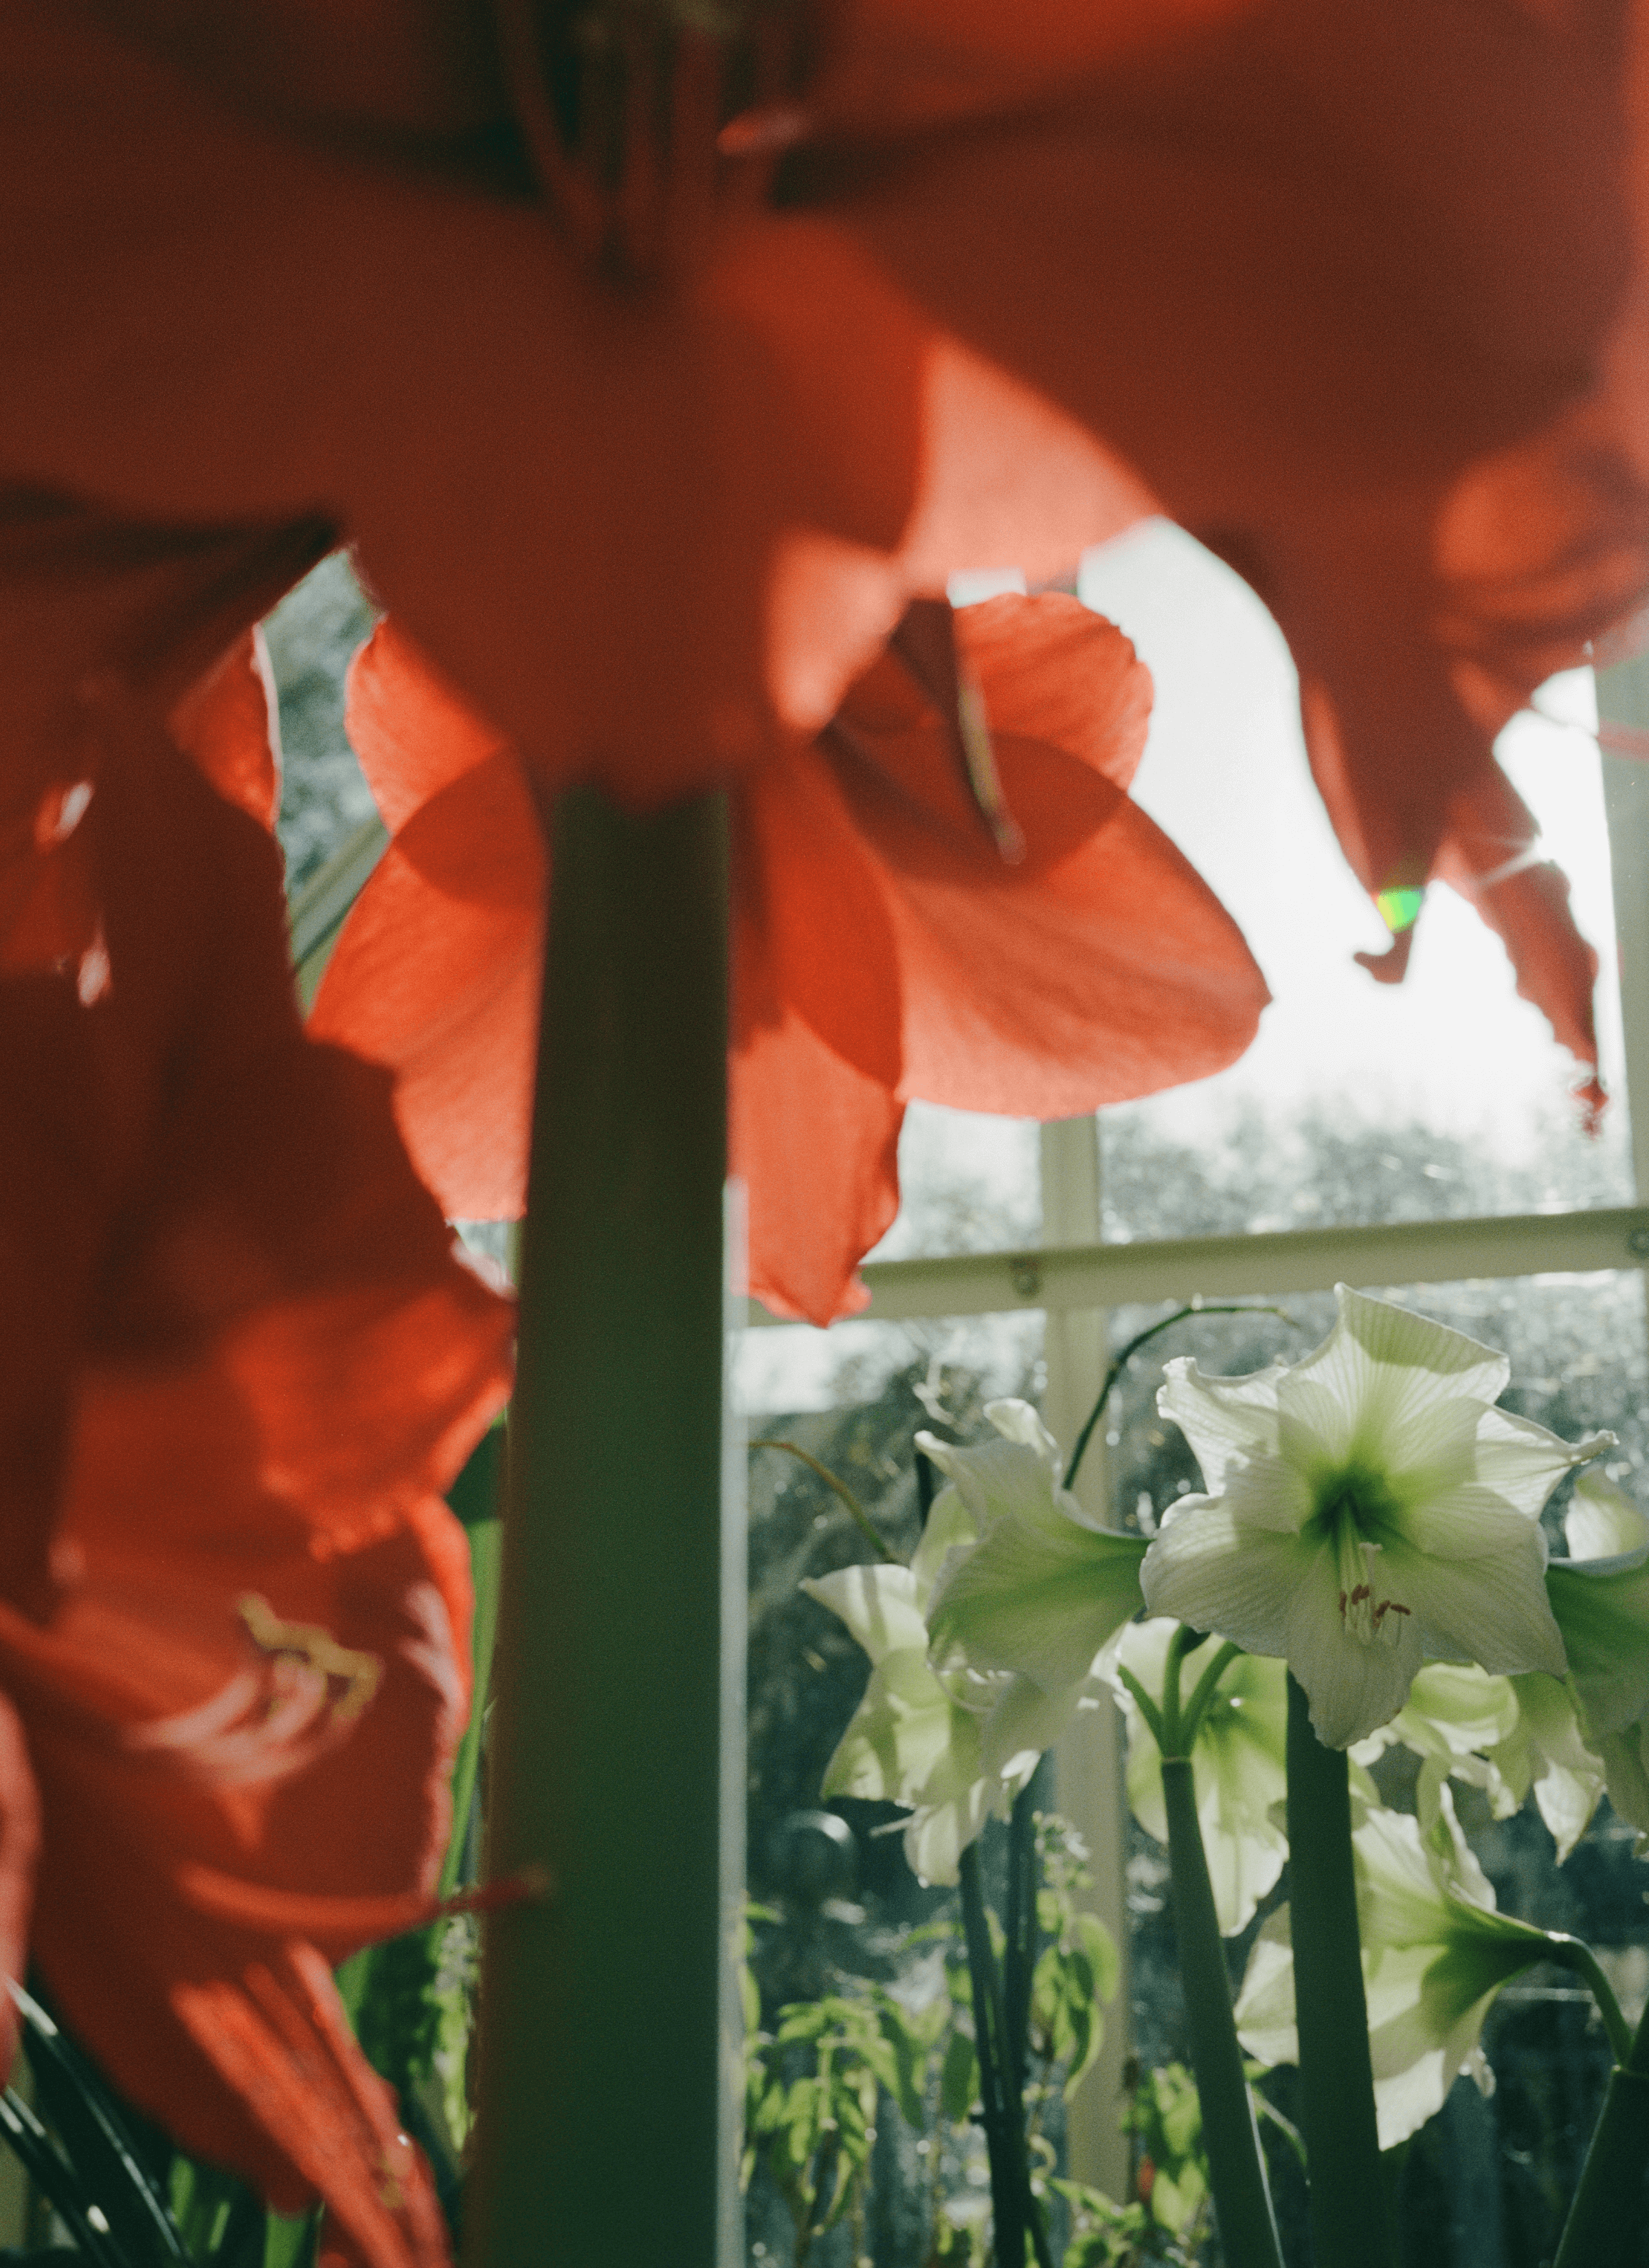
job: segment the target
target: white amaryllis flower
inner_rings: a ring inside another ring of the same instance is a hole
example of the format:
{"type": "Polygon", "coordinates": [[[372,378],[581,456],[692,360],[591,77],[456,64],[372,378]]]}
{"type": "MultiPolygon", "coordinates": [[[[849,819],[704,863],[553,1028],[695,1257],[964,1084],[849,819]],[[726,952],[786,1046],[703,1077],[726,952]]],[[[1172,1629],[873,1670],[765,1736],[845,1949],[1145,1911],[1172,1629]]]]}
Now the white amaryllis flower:
{"type": "Polygon", "coordinates": [[[1233,1639],[1249,1653],[1284,1656],[1309,1697],[1316,1736],[1328,1747],[1346,1748],[1396,1714],[1425,1655],[1476,1662],[1492,1673],[1564,1672],[1564,1646],[1546,1597],[1540,1511],[1560,1476],[1613,1441],[1602,1433],[1575,1446],[1494,1405],[1510,1374],[1506,1359],[1451,1329],[1338,1285],[1338,1320],[1326,1342],[1300,1363],[1234,1379],[1208,1378],[1184,1359],[1170,1363],[1158,1406],[1181,1426],[1202,1465],[1209,1493],[1180,1500],[1146,1554],[1140,1578],[1148,1609],[1233,1639]]]}
{"type": "MultiPolygon", "coordinates": [[[[1286,1793],[1286,1692],[1284,1664],[1275,1660],[1242,1654],[1229,1664],[1198,1727],[1192,1749],[1193,1782],[1201,1834],[1220,1929],[1227,1936],[1245,1929],[1259,1902],[1275,1884],[1287,1854],[1287,1838],[1277,1815],[1286,1793]]],[[[1135,1697],[1118,1675],[1115,1683],[1128,1729],[1127,1795],[1134,1815],[1146,1832],[1166,1845],[1167,1830],[1159,1751],[1135,1697]]],[[[1164,1618],[1129,1624],[1115,1651],[1117,1670],[1127,1669],[1151,1699],[1161,1704],[1167,1649],[1178,1624],[1164,1618]]],[[[1193,1653],[1182,1665],[1182,1690],[1189,1696],[1202,1668],[1202,1656],[1193,1653]]]]}
{"type": "MultiPolygon", "coordinates": [[[[954,1884],[961,1852],[978,1836],[988,1815],[1004,1815],[1064,1720],[1034,1683],[1007,1675],[979,1675],[964,1668],[941,1677],[930,1665],[926,1613],[941,1569],[976,1547],[983,1521],[975,1508],[975,1493],[952,1486],[940,1491],[911,1565],[854,1565],[803,1583],[802,1588],[839,1616],[872,1660],[865,1696],[826,1770],[822,1793],[894,1802],[912,1808],[903,1845],[913,1871],[926,1883],[954,1884]]],[[[978,1456],[983,1453],[950,1451],[948,1456],[978,1456]]]]}
{"type": "Polygon", "coordinates": [[[978,1522],[982,1540],[971,1552],[953,1555],[937,1586],[929,1615],[934,1663],[941,1669],[1011,1674],[1027,1680],[1047,1698],[1049,1720],[1061,1725],[1091,1690],[1105,1649],[1142,1606],[1138,1571],[1146,1549],[1144,1538],[1106,1529],[1091,1521],[1074,1496],[1061,1484],[1061,1452],[1034,1410],[1020,1400],[989,1403],[986,1413],[1003,1438],[979,1447],[956,1447],[924,1433],[918,1445],[940,1466],[978,1522]]]}
{"type": "Polygon", "coordinates": [[[1603,1763],[1586,1749],[1577,1727],[1574,1706],[1564,1682],[1542,1672],[1497,1677],[1472,1665],[1425,1664],[1417,1674],[1408,1701],[1395,1719],[1351,1749],[1355,1762],[1367,1766],[1388,1746],[1402,1742],[1422,1758],[1415,1800],[1423,1831],[1430,1830],[1439,1818],[1441,1790],[1451,1778],[1482,1788],[1495,1818],[1512,1816],[1533,1789],[1541,1815],[1555,1840],[1560,1862],[1567,1858],[1589,1822],[1605,1782],[1603,1763]]]}
{"type": "MultiPolygon", "coordinates": [[[[1369,1806],[1353,1833],[1352,1844],[1380,2146],[1386,2150],[1408,2137],[1440,2108],[1456,2076],[1464,2069],[1488,2092],[1493,2083],[1479,2044],[1483,2023],[1496,1992],[1513,1977],[1552,1955],[1546,1934],[1496,1911],[1493,1890],[1455,1826],[1449,1795],[1442,1789],[1438,1824],[1427,1836],[1412,1817],[1369,1806]]],[[[1256,1941],[1234,2013],[1240,2038],[1248,2051],[1269,2065],[1298,2060],[1292,1958],[1286,1907],[1268,1920],[1256,1941]]]]}

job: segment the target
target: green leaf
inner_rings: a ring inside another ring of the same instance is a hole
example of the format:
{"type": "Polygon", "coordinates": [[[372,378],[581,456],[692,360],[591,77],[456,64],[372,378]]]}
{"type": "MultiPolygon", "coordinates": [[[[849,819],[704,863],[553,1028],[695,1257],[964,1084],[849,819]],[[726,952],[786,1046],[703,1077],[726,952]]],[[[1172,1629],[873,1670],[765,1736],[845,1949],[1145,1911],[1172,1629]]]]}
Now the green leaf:
{"type": "Polygon", "coordinates": [[[38,1999],[15,1985],[11,1992],[23,2023],[23,2037],[40,2108],[52,2123],[90,2200],[105,2214],[114,2244],[136,2264],[185,2264],[188,2257],[161,2191],[146,2169],[114,2095],[92,2064],[38,1999]]]}
{"type": "Polygon", "coordinates": [[[975,2044],[971,2037],[959,2029],[953,2031],[942,2064],[940,2080],[940,2106],[943,2115],[953,2124],[964,2121],[979,2098],[979,2073],[975,2044]]]}
{"type": "Polygon", "coordinates": [[[1080,1911],[1072,1915],[1072,1923],[1078,1942],[1092,1965],[1094,1997],[1107,2006],[1115,1996],[1120,1980],[1120,1962],[1117,1947],[1110,1932],[1095,1914],[1080,1911]]]}

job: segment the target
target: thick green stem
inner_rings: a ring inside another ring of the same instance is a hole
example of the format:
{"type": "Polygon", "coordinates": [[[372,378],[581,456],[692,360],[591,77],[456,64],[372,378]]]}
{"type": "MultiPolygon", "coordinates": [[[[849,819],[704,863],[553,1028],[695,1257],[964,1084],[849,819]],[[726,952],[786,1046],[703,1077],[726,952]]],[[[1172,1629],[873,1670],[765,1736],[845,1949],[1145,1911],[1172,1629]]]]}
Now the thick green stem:
{"type": "Polygon", "coordinates": [[[472,1636],[472,1700],[470,1715],[452,1776],[453,1818],[449,1845],[438,1888],[444,1897],[460,1887],[490,1687],[491,1661],[496,1634],[502,1557],[502,1526],[499,1515],[505,1430],[497,1425],[484,1438],[449,1493],[449,1504],[465,1525],[469,1543],[475,1611],[472,1636]]]}
{"type": "Polygon", "coordinates": [[[1307,1697],[1291,1673],[1288,1679],[1287,1791],[1291,1919],[1304,2132],[1308,2157],[1311,2228],[1316,2257],[1338,2268],[1395,2268],[1397,2251],[1378,2141],[1352,1859],[1348,1767],[1345,1753],[1322,1747],[1310,1725],[1307,1697]]]}
{"type": "Polygon", "coordinates": [[[997,2268],[1021,2268],[1025,2259],[1026,2195],[1021,2152],[1016,2160],[1012,2130],[1012,2121],[1004,2069],[1005,2021],[981,1881],[978,1845],[974,1842],[961,1854],[959,1881],[974,2011],[975,2051],[979,2068],[981,2103],[990,2177],[997,2268]]]}
{"type": "Polygon", "coordinates": [[[1559,2246],[1554,2268],[1616,2268],[1642,2230],[1645,2176],[1649,2168],[1649,2010],[1645,2010],[1627,2058],[1613,2071],[1559,2246]]]}
{"type": "Polygon", "coordinates": [[[1162,1764],[1177,1944],[1203,2124],[1223,2255],[1231,2268],[1281,2268],[1281,2257],[1253,2106],[1233,2022],[1228,1972],[1196,1815],[1192,1766],[1189,1757],[1167,1757],[1162,1764]]]}
{"type": "Polygon", "coordinates": [[[1026,2077],[1033,1982],[1038,1948],[1036,1855],[1034,1815],[1044,1769],[1040,1765],[1015,1800],[1009,1824],[1007,1892],[1005,1918],[1004,1995],[1006,2033],[1005,2056],[1005,2081],[1010,2094],[1022,2104],[1026,2077]]]}
{"type": "Polygon", "coordinates": [[[475,2268],[553,2261],[603,2268],[666,2260],[681,2268],[728,2268],[743,2258],[736,2155],[741,2036],[736,1974],[742,1872],[744,1534],[735,1459],[725,1455],[725,819],[719,798],[635,820],[582,790],[559,802],[523,1270],[519,1376],[512,1423],[489,1815],[489,1871],[548,1865],[549,1895],[494,1917],[486,1933],[478,2159],[467,2193],[466,2260],[475,2268]],[[646,2180],[636,2179],[637,2116],[645,2132],[646,2180]]]}

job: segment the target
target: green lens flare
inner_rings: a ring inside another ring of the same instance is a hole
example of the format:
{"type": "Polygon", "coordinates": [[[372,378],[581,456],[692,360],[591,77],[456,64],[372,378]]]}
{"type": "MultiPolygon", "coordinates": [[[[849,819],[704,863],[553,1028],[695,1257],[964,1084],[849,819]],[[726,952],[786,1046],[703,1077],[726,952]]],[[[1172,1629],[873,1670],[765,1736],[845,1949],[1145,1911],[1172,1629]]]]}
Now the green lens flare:
{"type": "Polygon", "coordinates": [[[1377,894],[1376,905],[1389,931],[1395,934],[1408,929],[1416,921],[1424,900],[1424,889],[1416,887],[1392,887],[1377,894]]]}

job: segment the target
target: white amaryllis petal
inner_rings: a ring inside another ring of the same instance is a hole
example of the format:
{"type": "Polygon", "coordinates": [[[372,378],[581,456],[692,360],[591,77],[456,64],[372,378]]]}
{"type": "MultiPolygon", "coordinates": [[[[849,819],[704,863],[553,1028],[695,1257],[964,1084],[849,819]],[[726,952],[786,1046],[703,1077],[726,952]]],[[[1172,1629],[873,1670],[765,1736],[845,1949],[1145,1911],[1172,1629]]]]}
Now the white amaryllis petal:
{"type": "Polygon", "coordinates": [[[941,1771],[978,1765],[978,1719],[955,1706],[919,1655],[905,1652],[891,1655],[872,1668],[863,1698],[828,1765],[822,1783],[822,1794],[913,1805],[927,1799],[929,1786],[941,1771]]]}
{"type": "Polygon", "coordinates": [[[1528,1518],[1474,1476],[1413,1499],[1394,1498],[1382,1523],[1406,1544],[1432,1558],[1475,1563],[1519,1546],[1534,1552],[1543,1572],[1547,1555],[1539,1520],[1528,1518]]]}
{"type": "Polygon", "coordinates": [[[919,1808],[905,1830],[903,1846],[906,1858],[917,1879],[926,1886],[952,1887],[958,1881],[961,1853],[981,1835],[987,1816],[1000,1815],[1002,1807],[990,1783],[981,1778],[949,1802],[919,1808]]]}
{"type": "Polygon", "coordinates": [[[1210,1492],[1216,1493],[1224,1486],[1226,1462],[1233,1454],[1248,1458],[1276,1453],[1277,1447],[1277,1386],[1285,1366],[1275,1362],[1258,1373],[1226,1379],[1206,1376],[1192,1359],[1179,1357],[1166,1364],[1158,1408],[1180,1426],[1196,1457],[1210,1492]]]}
{"type": "Polygon", "coordinates": [[[988,1403],[983,1409],[986,1418],[1004,1439],[1019,1443],[1033,1450],[1056,1480],[1063,1469],[1063,1461],[1058,1444],[1033,1405],[1019,1397],[1002,1397],[988,1403]]]}
{"type": "Polygon", "coordinates": [[[1248,1653],[1282,1656],[1287,1653],[1288,1598],[1314,1555],[1300,1536],[1248,1527],[1233,1516],[1222,1500],[1188,1497],[1174,1508],[1145,1556],[1140,1570],[1140,1583],[1147,1610],[1233,1639],[1248,1653]]]}
{"type": "Polygon", "coordinates": [[[1030,1404],[1005,1399],[988,1405],[986,1412],[1001,1438],[963,1447],[924,1431],[916,1436],[917,1445],[959,1491],[979,1533],[1011,1514],[1036,1524],[1071,1520],[1086,1526],[1074,1498],[1059,1485],[1060,1462],[1057,1448],[1030,1404]]]}
{"type": "Polygon", "coordinates": [[[1208,1432],[1218,1492],[1185,1501],[1166,1520],[1140,1573],[1147,1605],[1257,1651],[1283,1652],[1307,1691],[1319,1738],[1338,1747],[1366,1736],[1401,1708],[1425,1651],[1473,1661],[1505,1674],[1564,1673],[1564,1642],[1542,1582],[1545,1547],[1537,1515],[1562,1474],[1608,1444],[1607,1435],[1574,1446],[1492,1406],[1507,1377],[1505,1359],[1456,1331],[1338,1286],[1339,1317],[1325,1344],[1295,1367],[1233,1382],[1242,1398],[1224,1404],[1211,1397],[1211,1382],[1181,1374],[1159,1399],[1165,1415],[1188,1409],[1208,1432]],[[1276,1448],[1261,1447],[1264,1392],[1276,1394],[1276,1448]]]}
{"type": "Polygon", "coordinates": [[[981,1529],[964,1498],[953,1484],[947,1484],[936,1498],[909,1566],[917,1603],[924,1617],[934,1590],[952,1552],[966,1550],[977,1543],[981,1529]]]}
{"type": "Polygon", "coordinates": [[[1337,1603],[1345,1594],[1346,1577],[1326,1543],[1314,1548],[1289,1598],[1285,1657],[1308,1697],[1313,1729],[1324,1747],[1344,1749],[1395,1714],[1403,1703],[1422,1660],[1420,1638],[1412,1616],[1387,1612],[1373,1642],[1360,1636],[1337,1603]]]}
{"type": "MultiPolygon", "coordinates": [[[[927,1660],[928,1630],[916,1602],[922,1587],[912,1570],[886,1565],[852,1567],[804,1582],[802,1587],[843,1621],[872,1660],[865,1692],[826,1769],[821,1793],[901,1803],[914,1810],[905,1845],[911,1865],[924,1881],[954,1882],[957,1856],[991,1811],[1005,1812],[1010,1798],[1000,1776],[988,1771],[983,1757],[985,1712],[1007,1680],[982,1687],[980,1709],[961,1705],[935,1674],[927,1660]]],[[[971,1521],[959,1504],[960,1524],[971,1533],[971,1521]]]]}
{"type": "Polygon", "coordinates": [[[827,1769],[823,1793],[890,1800],[912,1808],[904,1846],[911,1866],[924,1882],[954,1883],[960,1856],[990,1815],[1002,1815],[1084,1697],[1084,1683],[1103,1645],[1141,1604],[1137,1574],[1145,1539],[1093,1531],[1059,1484],[1060,1451],[1027,1403],[1001,1401],[987,1408],[999,1438],[966,1449],[923,1433],[918,1443],[947,1476],[910,1565],[854,1566],[801,1586],[843,1620],[873,1662],[864,1697],[827,1769]],[[939,1608],[959,1600],[939,1675],[929,1655],[939,1608]],[[994,1550],[995,1579],[976,1582],[968,1572],[983,1550],[994,1550]],[[997,1643],[1008,1631],[1024,1641],[997,1643]]]}
{"type": "Polygon", "coordinates": [[[983,1726],[982,1757],[985,1771],[1012,1788],[1027,1781],[1042,1753],[1060,1737],[1087,1688],[1086,1682],[1048,1692],[1027,1675],[1011,1677],[983,1726]]]}
{"type": "MultiPolygon", "coordinates": [[[[1496,1407],[1485,1412],[1479,1422],[1475,1476],[1528,1519],[1535,1521],[1557,1483],[1572,1469],[1588,1462],[1614,1443],[1615,1436],[1601,1432],[1573,1444],[1563,1440],[1535,1422],[1496,1407]]],[[[1572,1539],[1569,1550],[1578,1557],[1603,1556],[1587,1548],[1578,1552],[1572,1539]]],[[[1577,1484],[1577,1495],[1588,1488],[1590,1476],[1577,1484]]],[[[1595,1481],[1608,1488],[1598,1475],[1595,1481]]]]}
{"type": "Polygon", "coordinates": [[[1570,1559],[1578,1562],[1618,1559],[1641,1565],[1649,1556],[1649,1521],[1637,1504],[1601,1472],[1585,1474],[1577,1482],[1564,1516],[1564,1535],[1570,1559]]]}
{"type": "Polygon", "coordinates": [[[1401,1743],[1420,1757],[1421,1768],[1416,1789],[1416,1809],[1424,1832],[1440,1817],[1442,1790],[1452,1777],[1483,1788],[1497,1819],[1513,1815],[1528,1793],[1530,1775],[1525,1768],[1518,1786],[1490,1758],[1516,1735],[1520,1720],[1517,1692],[1511,1679],[1490,1675],[1475,1666],[1433,1661],[1424,1664],[1416,1675],[1408,1700],[1395,1719],[1351,1749],[1354,1763],[1370,1766],[1387,1748],[1401,1743]]]}
{"type": "Polygon", "coordinates": [[[1073,1688],[1091,1673],[1101,1649],[1142,1605],[1138,1572],[1146,1547],[1141,1537],[1094,1530],[1067,1518],[1016,1513],[997,1521],[974,1551],[952,1562],[933,1596],[929,1616],[933,1660],[941,1669],[962,1666],[1026,1675],[1049,1693],[1073,1688]]]}
{"type": "Polygon", "coordinates": [[[1424,1435],[1439,1407],[1461,1399],[1491,1406],[1509,1381],[1507,1357],[1410,1310],[1336,1285],[1337,1323],[1322,1346],[1289,1371],[1290,1378],[1324,1388],[1341,1413],[1335,1453],[1348,1459],[1359,1451],[1383,1462],[1387,1445],[1408,1436],[1424,1435]]]}
{"type": "MultiPolygon", "coordinates": [[[[1566,1859],[1588,1824],[1605,1786],[1605,1764],[1582,1741],[1568,1684],[1550,1676],[1531,1674],[1513,1680],[1519,1705],[1519,1726],[1487,1760],[1520,1797],[1531,1783],[1540,1815],[1554,1839],[1559,1861],[1566,1859]]],[[[1632,1823],[1649,1827],[1649,1815],[1632,1823]]]]}
{"type": "Polygon", "coordinates": [[[874,1663],[891,1652],[907,1648],[924,1656],[928,1637],[913,1572],[903,1565],[854,1565],[819,1578],[805,1580],[799,1587],[839,1618],[874,1663]]]}
{"type": "Polygon", "coordinates": [[[1562,1676],[1567,1665],[1563,1638],[1550,1608],[1542,1580],[1546,1557],[1542,1532],[1513,1514],[1501,1527],[1498,1542],[1486,1542],[1481,1557],[1472,1559],[1430,1555],[1393,1543],[1388,1550],[1392,1581],[1415,1600],[1417,1620],[1428,1651],[1443,1657],[1474,1661],[1492,1673],[1510,1675],[1535,1669],[1562,1676]]]}

